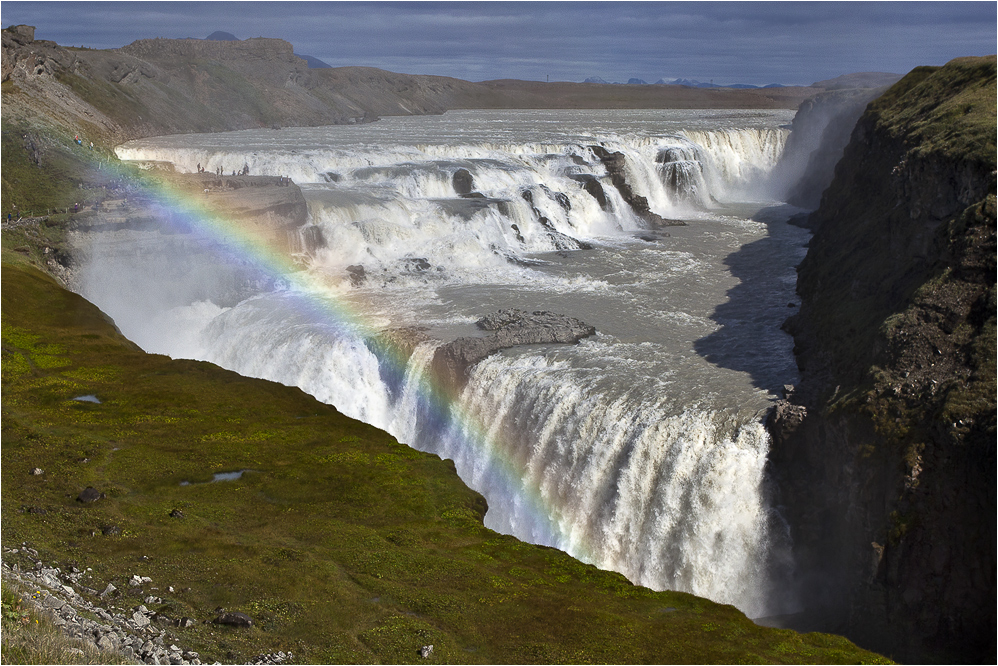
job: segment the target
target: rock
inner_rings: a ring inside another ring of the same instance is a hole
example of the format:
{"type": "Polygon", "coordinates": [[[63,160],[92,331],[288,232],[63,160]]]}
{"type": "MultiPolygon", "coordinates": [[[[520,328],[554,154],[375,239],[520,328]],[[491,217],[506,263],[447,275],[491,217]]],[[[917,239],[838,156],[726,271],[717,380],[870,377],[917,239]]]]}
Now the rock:
{"type": "Polygon", "coordinates": [[[185,517],[183,512],[179,509],[174,509],[170,512],[169,516],[172,518],[182,519],[185,517]]]}
{"type": "MultiPolygon", "coordinates": [[[[767,416],[766,424],[773,440],[775,450],[787,442],[795,431],[800,427],[807,415],[807,411],[804,406],[791,403],[787,400],[779,400],[767,416]]],[[[778,456],[779,452],[774,450],[773,455],[778,456]]]]}
{"type": "Polygon", "coordinates": [[[597,201],[601,209],[605,211],[609,209],[609,203],[602,185],[596,177],[590,174],[580,174],[569,176],[574,180],[580,183],[585,191],[597,201]]]}
{"type": "Polygon", "coordinates": [[[241,612],[222,612],[215,621],[218,624],[237,627],[250,627],[253,625],[253,621],[251,617],[241,612]]]}
{"type": "Polygon", "coordinates": [[[180,628],[188,628],[195,625],[197,623],[194,619],[187,617],[181,617],[177,622],[177,626],[180,628]]]}
{"type": "Polygon", "coordinates": [[[499,310],[480,319],[476,324],[483,330],[493,331],[492,335],[485,337],[462,337],[437,348],[432,363],[432,367],[438,378],[453,389],[463,385],[468,369],[476,363],[499,350],[520,345],[551,343],[575,343],[584,338],[595,334],[595,328],[577,319],[563,315],[542,311],[531,313],[516,309],[499,310]]]}
{"type": "Polygon", "coordinates": [[[590,146],[593,153],[605,166],[613,184],[620,193],[622,197],[631,207],[638,216],[654,226],[684,226],[685,222],[678,220],[672,220],[666,219],[651,211],[646,197],[636,194],[626,179],[626,156],[620,152],[611,152],[601,146],[590,146]]]}
{"type": "Polygon", "coordinates": [[[147,626],[151,623],[149,619],[143,612],[137,611],[132,614],[131,618],[137,628],[142,628],[147,626]]]}
{"type": "Polygon", "coordinates": [[[433,655],[434,647],[431,643],[430,645],[425,645],[421,647],[420,653],[421,657],[425,659],[429,658],[433,655]]]}
{"type": "Polygon", "coordinates": [[[304,227],[300,231],[301,240],[304,251],[310,255],[315,253],[319,249],[327,247],[327,243],[323,235],[320,227],[312,225],[304,227]]]}
{"type": "Polygon", "coordinates": [[[474,182],[472,174],[467,169],[461,168],[456,171],[452,178],[452,182],[455,192],[459,195],[467,195],[471,194],[474,188],[474,182]]]}
{"type": "Polygon", "coordinates": [[[35,476],[39,476],[43,474],[44,473],[42,469],[35,467],[30,470],[29,474],[35,476]]]}
{"type": "MultiPolygon", "coordinates": [[[[532,211],[538,221],[546,230],[556,249],[560,251],[565,250],[587,250],[592,249],[592,245],[569,236],[558,231],[549,218],[542,214],[541,210],[535,205],[534,198],[534,193],[530,190],[525,190],[520,193],[522,198],[531,205],[532,211]]],[[[554,194],[547,187],[541,186],[545,193],[560,202],[558,195],[565,197],[564,202],[568,203],[567,197],[561,193],[554,194]]]]}
{"type": "Polygon", "coordinates": [[[43,603],[44,606],[50,609],[57,610],[61,608],[65,605],[65,601],[53,595],[49,595],[44,598],[43,603]]]}
{"type": "Polygon", "coordinates": [[[367,280],[366,272],[363,265],[351,265],[346,268],[347,273],[350,275],[350,280],[353,286],[361,286],[367,280]]]}
{"type": "Polygon", "coordinates": [[[408,271],[415,272],[424,272],[431,268],[431,264],[424,258],[407,258],[402,260],[405,264],[408,271]]]}
{"type": "Polygon", "coordinates": [[[515,224],[511,224],[511,228],[514,232],[518,241],[522,244],[526,242],[518,226],[514,223],[515,224]]]}
{"type": "Polygon", "coordinates": [[[83,490],[77,498],[77,501],[84,503],[92,503],[107,496],[103,493],[98,491],[94,488],[89,486],[84,490],[83,490]]]}
{"type": "Polygon", "coordinates": [[[109,583],[106,587],[103,592],[99,593],[101,597],[106,597],[118,590],[113,584],[109,583]]]}
{"type": "Polygon", "coordinates": [[[859,120],[824,129],[821,140],[842,129],[843,157],[827,160],[826,185],[805,188],[819,208],[807,218],[814,231],[797,273],[798,310],[787,326],[794,338],[801,383],[790,404],[776,406],[769,420],[773,443],[767,465],[781,512],[793,537],[794,558],[805,615],[822,619],[807,629],[832,630],[901,662],[921,663],[946,656],[953,663],[994,662],[994,577],[996,553],[994,535],[995,404],[994,371],[965,352],[976,348],[994,363],[995,167],[993,104],[965,104],[971,92],[995,95],[995,58],[958,58],[937,69],[919,68],[860,112],[859,120]],[[959,132],[937,109],[960,108],[959,132]],[[960,565],[950,563],[938,546],[961,549],[960,565]],[[956,419],[951,401],[955,394],[980,396],[962,404],[956,419]],[[808,406],[804,415],[793,402],[808,406]]]}
{"type": "Polygon", "coordinates": [[[106,525],[101,528],[102,534],[106,536],[121,536],[121,530],[119,526],[115,525],[106,525]]]}

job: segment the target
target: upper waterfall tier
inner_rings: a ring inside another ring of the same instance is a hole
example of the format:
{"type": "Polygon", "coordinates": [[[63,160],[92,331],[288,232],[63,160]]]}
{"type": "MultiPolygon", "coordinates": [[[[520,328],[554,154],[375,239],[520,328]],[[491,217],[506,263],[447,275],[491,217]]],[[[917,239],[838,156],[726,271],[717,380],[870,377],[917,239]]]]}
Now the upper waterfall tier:
{"type": "Polygon", "coordinates": [[[172,164],[178,171],[237,172],[288,176],[302,187],[309,202],[311,224],[335,252],[313,252],[308,261],[347,284],[358,285],[363,277],[383,284],[387,280],[504,281],[511,265],[528,266],[532,253],[584,249],[592,240],[674,223],[674,219],[694,216],[726,200],[766,200],[768,175],[776,163],[789,132],[781,128],[791,112],[630,112],[579,112],[546,116],[544,112],[458,112],[435,118],[394,118],[364,126],[243,131],[222,134],[171,136],[131,142],[117,149],[121,159],[172,164]]]}

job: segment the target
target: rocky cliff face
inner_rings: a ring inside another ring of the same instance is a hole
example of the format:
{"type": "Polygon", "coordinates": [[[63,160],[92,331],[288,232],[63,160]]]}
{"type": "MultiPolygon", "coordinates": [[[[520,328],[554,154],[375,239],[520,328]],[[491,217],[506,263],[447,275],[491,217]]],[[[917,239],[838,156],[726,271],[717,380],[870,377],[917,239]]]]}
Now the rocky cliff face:
{"type": "Polygon", "coordinates": [[[941,68],[917,68],[869,106],[858,122],[831,184],[808,223],[816,230],[799,273],[800,312],[786,325],[795,338],[802,383],[770,416],[774,443],[769,467],[794,538],[802,591],[811,618],[827,630],[840,631],[861,644],[904,661],[995,661],[995,267],[995,57],[958,59],[941,68]]]}

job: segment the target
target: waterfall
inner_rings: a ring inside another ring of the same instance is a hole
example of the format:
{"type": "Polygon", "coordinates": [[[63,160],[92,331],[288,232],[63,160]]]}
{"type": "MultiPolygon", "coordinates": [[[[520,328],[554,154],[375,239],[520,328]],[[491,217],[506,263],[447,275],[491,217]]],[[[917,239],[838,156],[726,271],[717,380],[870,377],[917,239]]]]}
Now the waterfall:
{"type": "Polygon", "coordinates": [[[752,616],[783,611],[771,592],[786,563],[761,486],[768,439],[759,419],[767,399],[752,388],[729,388],[732,378],[698,356],[691,343],[715,330],[710,308],[726,299],[724,256],[765,226],[711,214],[722,202],[752,200],[757,183],[775,164],[786,138],[781,115],[754,112],[749,127],[729,126],[741,118],[736,112],[703,121],[690,112],[659,133],[648,133],[658,117],[589,130],[601,117],[560,112],[468,113],[452,118],[397,119],[381,127],[293,128],[140,140],[117,149],[122,159],[170,161],[181,171],[221,164],[228,172],[249,165],[251,175],[288,175],[302,187],[310,222],[288,242],[301,265],[325,291],[308,294],[277,277],[246,279],[245,257],[231,276],[211,262],[210,245],[184,239],[155,241],[164,279],[144,273],[149,262],[121,242],[95,252],[82,269],[81,292],[114,317],[125,334],[152,351],[207,360],[243,374],[293,385],[413,446],[453,460],[462,479],[489,499],[488,527],[560,549],[654,589],[678,589],[736,605],[752,616]],[[475,319],[509,298],[565,302],[627,320],[626,336],[601,335],[571,348],[514,350],[489,357],[473,368],[461,395],[449,404],[439,403],[428,368],[439,341],[466,334],[475,319]],[[593,148],[624,154],[624,174],[630,188],[661,216],[692,219],[690,233],[660,247],[632,238],[647,225],[630,210],[593,148]],[[407,358],[385,353],[375,333],[402,326],[434,331],[406,346],[407,358]],[[502,127],[549,113],[553,130],[503,134],[502,127]],[[669,349],[670,336],[647,333],[667,328],[689,338],[688,349],[669,349]],[[186,265],[204,266],[197,286],[187,286],[186,265]],[[211,291],[215,275],[228,290],[224,299],[211,291]],[[667,299],[691,291],[684,305],[667,299]]]}
{"type": "Polygon", "coordinates": [[[678,407],[657,392],[632,388],[611,400],[588,389],[601,381],[599,368],[581,368],[535,356],[512,358],[495,356],[479,364],[462,399],[465,410],[492,424],[486,446],[502,448],[471,456],[456,437],[433,438],[431,451],[455,460],[460,472],[493,498],[485,523],[491,528],[563,550],[603,568],[619,571],[635,582],[656,589],[682,590],[734,605],[753,615],[767,611],[768,575],[765,562],[769,519],[759,491],[769,439],[758,421],[738,425],[726,415],[692,405],[678,407]],[[537,495],[545,515],[537,516],[523,503],[499,495],[502,489],[489,487],[492,470],[481,462],[494,457],[511,463],[519,475],[519,495],[537,495]]]}
{"type": "Polygon", "coordinates": [[[768,175],[778,162],[789,134],[789,130],[781,129],[754,130],[699,131],[687,130],[682,134],[699,147],[708,186],[716,198],[733,199],[749,197],[756,193],[764,186],[768,175]]]}

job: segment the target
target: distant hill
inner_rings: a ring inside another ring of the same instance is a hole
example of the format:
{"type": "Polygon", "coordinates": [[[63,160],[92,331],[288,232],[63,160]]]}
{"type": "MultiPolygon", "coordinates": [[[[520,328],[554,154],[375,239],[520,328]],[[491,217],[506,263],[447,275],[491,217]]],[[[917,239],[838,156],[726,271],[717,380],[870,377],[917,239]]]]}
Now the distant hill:
{"type": "Polygon", "coordinates": [[[206,38],[207,40],[220,41],[240,41],[239,39],[230,33],[222,31],[215,31],[206,38]]]}
{"type": "MultiPolygon", "coordinates": [[[[763,86],[739,83],[726,85],[715,84],[711,82],[702,82],[697,80],[679,78],[669,81],[662,79],[657,80],[654,85],[675,85],[701,89],[714,89],[718,88],[741,89],[778,88],[787,87],[782,84],[774,83],[763,86]]],[[[589,83],[609,84],[611,83],[599,77],[589,77],[582,82],[589,83]]],[[[649,85],[647,81],[639,78],[631,78],[627,80],[627,85],[649,85]]],[[[619,81],[614,83],[619,85],[619,81]]]]}
{"type": "Polygon", "coordinates": [[[83,131],[101,144],[116,144],[135,137],[192,132],[216,132],[256,127],[329,125],[371,121],[385,115],[439,114],[449,109],[764,108],[797,108],[803,99],[815,96],[815,88],[806,87],[771,90],[700,90],[677,86],[621,85],[511,81],[470,82],[446,77],[399,74],[366,67],[329,67],[294,55],[291,43],[270,38],[214,39],[144,39],[114,50],[71,50],[44,40],[35,41],[31,26],[4,31],[3,119],[44,116],[47,123],[70,135],[83,131]]]}
{"type": "Polygon", "coordinates": [[[332,66],[319,59],[309,55],[299,54],[294,54],[298,57],[306,61],[310,69],[327,68],[332,68],[332,66]]]}

